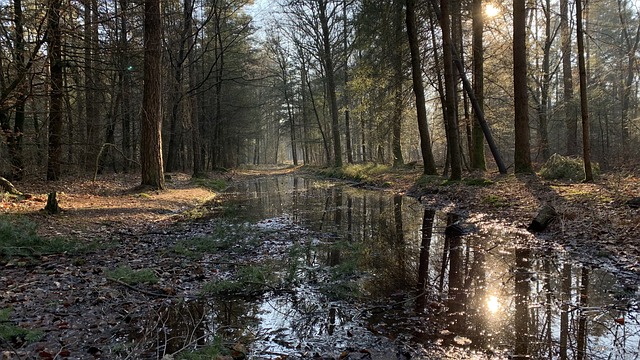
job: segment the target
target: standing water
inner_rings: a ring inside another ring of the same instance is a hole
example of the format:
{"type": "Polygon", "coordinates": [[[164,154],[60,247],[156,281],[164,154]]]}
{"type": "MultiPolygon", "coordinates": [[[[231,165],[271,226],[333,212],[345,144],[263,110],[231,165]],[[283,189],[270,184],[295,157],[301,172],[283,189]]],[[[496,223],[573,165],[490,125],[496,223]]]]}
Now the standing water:
{"type": "Polygon", "coordinates": [[[585,264],[562,250],[530,246],[534,237],[524,231],[497,226],[472,226],[454,214],[426,209],[414,199],[386,192],[357,189],[346,184],[294,176],[278,176],[239,183],[228,194],[222,218],[210,220],[243,226],[230,249],[240,246],[241,250],[214,252],[203,260],[209,266],[232,264],[219,271],[221,280],[198,300],[174,305],[159,313],[165,321],[164,334],[157,339],[157,352],[164,354],[184,349],[187,338],[199,340],[190,345],[226,344],[234,353],[257,359],[312,358],[336,359],[483,358],[554,359],[635,359],[640,357],[640,327],[637,286],[617,279],[616,274],[585,264]]]}

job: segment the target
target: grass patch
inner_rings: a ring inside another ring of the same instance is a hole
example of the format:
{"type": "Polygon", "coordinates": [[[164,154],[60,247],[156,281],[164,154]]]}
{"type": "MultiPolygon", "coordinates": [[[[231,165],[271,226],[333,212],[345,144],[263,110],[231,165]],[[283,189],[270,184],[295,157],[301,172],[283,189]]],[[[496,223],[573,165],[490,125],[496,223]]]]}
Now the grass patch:
{"type": "Polygon", "coordinates": [[[391,171],[391,167],[387,165],[368,163],[366,164],[356,164],[348,165],[338,168],[328,168],[319,171],[321,175],[334,178],[345,179],[359,181],[367,181],[374,177],[391,171]]]}
{"type": "Polygon", "coordinates": [[[43,335],[42,331],[25,329],[11,324],[9,319],[12,309],[8,308],[0,309],[0,339],[2,339],[6,342],[19,345],[27,343],[32,343],[38,341],[43,335]]]}
{"type": "Polygon", "coordinates": [[[252,265],[240,267],[234,279],[224,280],[217,280],[204,285],[201,292],[202,296],[213,295],[232,295],[249,296],[261,293],[273,288],[277,280],[272,267],[265,265],[252,265]]]}
{"type": "Polygon", "coordinates": [[[90,249],[92,247],[81,244],[79,241],[71,240],[66,240],[58,237],[52,238],[43,238],[36,234],[37,225],[30,221],[23,219],[11,220],[7,217],[2,216],[0,219],[0,258],[25,257],[36,257],[44,255],[65,253],[72,254],[76,254],[90,249]]]}
{"type": "Polygon", "coordinates": [[[134,285],[143,283],[150,284],[154,284],[158,282],[158,278],[154,272],[150,269],[146,269],[134,270],[127,266],[123,266],[115,269],[106,273],[106,276],[109,278],[115,279],[130,285],[134,285]]]}
{"type": "Polygon", "coordinates": [[[205,188],[211,190],[216,191],[220,191],[224,190],[227,186],[227,184],[224,180],[220,179],[212,179],[200,177],[196,177],[191,179],[191,183],[197,186],[205,188]]]}

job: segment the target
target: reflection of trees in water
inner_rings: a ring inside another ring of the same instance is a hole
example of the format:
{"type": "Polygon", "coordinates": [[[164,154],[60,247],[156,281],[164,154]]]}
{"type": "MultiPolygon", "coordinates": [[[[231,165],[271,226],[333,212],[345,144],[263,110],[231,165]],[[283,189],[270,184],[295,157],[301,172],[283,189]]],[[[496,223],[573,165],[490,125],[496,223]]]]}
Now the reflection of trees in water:
{"type": "MultiPolygon", "coordinates": [[[[610,341],[622,327],[612,320],[624,316],[626,312],[602,306],[619,300],[624,306],[625,298],[611,299],[620,289],[615,288],[615,278],[606,272],[594,270],[587,274],[592,285],[587,290],[590,307],[601,307],[598,311],[591,310],[583,315],[582,331],[579,335],[580,284],[584,283],[581,271],[576,271],[561,252],[527,253],[523,250],[514,251],[514,244],[528,242],[530,238],[507,233],[498,227],[461,237],[445,236],[444,228],[456,221],[452,216],[431,210],[414,211],[407,199],[376,192],[365,192],[342,186],[322,186],[306,181],[297,185],[294,197],[284,190],[280,198],[271,195],[270,199],[280,204],[266,206],[287,208],[286,203],[297,203],[296,213],[302,223],[331,236],[320,239],[332,245],[351,244],[347,246],[306,247],[305,258],[307,267],[323,265],[338,266],[350,261],[357,263],[357,270],[366,275],[358,280],[372,299],[385,299],[391,294],[404,293],[408,304],[417,285],[417,295],[415,306],[418,315],[429,316],[428,299],[444,299],[455,325],[451,329],[472,340],[473,346],[484,348],[501,348],[510,343],[518,353],[544,358],[552,355],[561,359],[577,359],[579,348],[585,349],[586,358],[592,357],[597,346],[603,346],[615,356],[625,350],[623,335],[615,348],[610,341]],[[491,310],[486,305],[492,296],[499,302],[499,308],[491,310]]],[[[328,333],[330,324],[339,323],[335,309],[325,308],[316,313],[316,326],[301,314],[300,334],[323,325],[328,333]]]]}

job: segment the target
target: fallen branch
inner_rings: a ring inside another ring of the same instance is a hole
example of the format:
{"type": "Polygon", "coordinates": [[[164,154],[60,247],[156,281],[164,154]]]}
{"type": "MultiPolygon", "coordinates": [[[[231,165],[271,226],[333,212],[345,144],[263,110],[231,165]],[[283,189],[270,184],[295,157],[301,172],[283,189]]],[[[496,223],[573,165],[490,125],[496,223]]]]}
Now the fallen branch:
{"type": "Polygon", "coordinates": [[[12,183],[8,180],[3,177],[0,177],[0,187],[6,192],[13,195],[24,195],[19,191],[18,191],[12,183]]]}

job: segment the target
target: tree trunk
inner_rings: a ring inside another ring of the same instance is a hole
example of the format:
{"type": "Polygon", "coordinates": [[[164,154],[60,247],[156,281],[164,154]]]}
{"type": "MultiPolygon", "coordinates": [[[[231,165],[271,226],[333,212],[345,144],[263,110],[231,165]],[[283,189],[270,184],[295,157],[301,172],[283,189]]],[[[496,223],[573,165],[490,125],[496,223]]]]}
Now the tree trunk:
{"type": "Polygon", "coordinates": [[[49,122],[49,134],[47,176],[47,181],[56,181],[60,179],[60,170],[62,151],[62,143],[61,145],[62,131],[63,91],[63,71],[61,46],[62,42],[62,32],[60,24],[60,15],[62,7],[62,0],[49,0],[48,35],[48,47],[50,74],[50,87],[49,122]]]}
{"type": "Polygon", "coordinates": [[[343,163],[342,160],[341,139],[339,125],[339,116],[336,91],[334,68],[330,36],[329,21],[327,14],[327,10],[328,0],[318,0],[319,12],[319,18],[322,30],[322,38],[323,48],[322,59],[325,67],[326,85],[327,96],[330,103],[331,116],[332,120],[332,135],[334,155],[334,167],[341,167],[343,163]]]}
{"type": "Polygon", "coordinates": [[[406,21],[408,40],[411,54],[412,82],[416,108],[418,127],[420,138],[421,153],[423,158],[424,170],[424,174],[431,175],[437,175],[437,171],[432,151],[425,101],[425,94],[422,73],[417,24],[415,10],[416,5],[414,0],[406,0],[406,21]]]}
{"type": "Polygon", "coordinates": [[[129,170],[132,164],[130,160],[133,158],[132,145],[132,131],[131,126],[132,122],[131,117],[132,112],[131,107],[130,91],[131,87],[131,72],[128,47],[129,45],[127,37],[128,31],[127,10],[128,4],[128,0],[119,0],[121,13],[120,28],[120,56],[121,66],[120,70],[121,74],[121,92],[122,96],[121,101],[122,127],[122,147],[123,153],[126,158],[124,164],[125,173],[129,170]]]}
{"type": "Polygon", "coordinates": [[[592,182],[594,179],[591,165],[590,142],[590,132],[588,108],[587,79],[584,46],[584,38],[582,18],[582,0],[576,0],[576,23],[578,53],[579,69],[580,92],[581,114],[582,124],[583,156],[585,172],[585,182],[592,182]]]}
{"type": "Polygon", "coordinates": [[[566,144],[566,155],[577,155],[577,128],[576,111],[573,96],[573,87],[571,61],[571,33],[569,25],[568,4],[568,0],[560,0],[561,13],[560,16],[561,38],[561,44],[563,71],[563,100],[565,112],[565,120],[567,133],[566,144]]]}
{"type": "Polygon", "coordinates": [[[530,136],[529,129],[527,76],[526,31],[526,0],[514,0],[513,5],[514,9],[513,32],[513,52],[514,100],[515,119],[514,121],[515,133],[515,150],[514,169],[516,173],[528,173],[532,172],[532,168],[530,154],[530,136]]]}
{"type": "Polygon", "coordinates": [[[141,130],[141,153],[142,185],[152,187],[156,189],[165,189],[163,166],[161,130],[162,118],[162,83],[161,79],[162,73],[161,63],[162,55],[162,32],[160,0],[145,0],[144,35],[145,50],[144,55],[144,74],[143,107],[141,130]]]}
{"type": "Polygon", "coordinates": [[[545,0],[545,8],[547,9],[545,19],[545,37],[542,70],[543,73],[540,90],[541,94],[539,102],[538,114],[539,122],[538,132],[539,142],[539,148],[542,153],[543,160],[546,161],[550,155],[548,133],[549,109],[549,89],[551,82],[551,69],[550,65],[551,47],[553,43],[553,39],[551,31],[551,16],[550,12],[551,2],[550,0],[545,0]]]}
{"type": "Polygon", "coordinates": [[[343,96],[345,111],[345,130],[347,162],[350,164],[354,163],[353,154],[351,133],[350,112],[349,83],[348,69],[349,65],[348,31],[347,20],[347,0],[343,0],[343,21],[344,27],[343,31],[344,59],[344,87],[343,96]]]}
{"type": "Polygon", "coordinates": [[[402,116],[404,108],[403,93],[404,72],[403,71],[403,30],[403,9],[401,0],[394,0],[393,5],[394,16],[393,27],[395,38],[394,40],[396,45],[393,54],[393,71],[395,76],[391,79],[394,93],[394,105],[392,121],[392,145],[393,167],[400,167],[404,165],[404,161],[402,151],[401,139],[402,125],[402,116]]]}
{"type": "Polygon", "coordinates": [[[451,171],[450,180],[460,180],[462,176],[461,160],[460,153],[457,116],[455,106],[455,83],[453,65],[453,46],[451,36],[451,26],[449,10],[449,0],[441,0],[441,13],[440,22],[442,31],[443,45],[443,60],[445,84],[445,102],[443,105],[447,114],[445,118],[447,138],[447,148],[450,159],[451,171]]]}
{"type": "MultiPolygon", "coordinates": [[[[483,0],[473,0],[472,11],[472,26],[473,30],[472,41],[473,63],[473,92],[478,102],[479,109],[484,109],[484,52],[483,37],[484,25],[483,0]]],[[[472,143],[470,151],[471,168],[484,171],[486,167],[484,147],[484,137],[480,123],[479,114],[474,111],[474,119],[472,129],[472,143]]]]}

